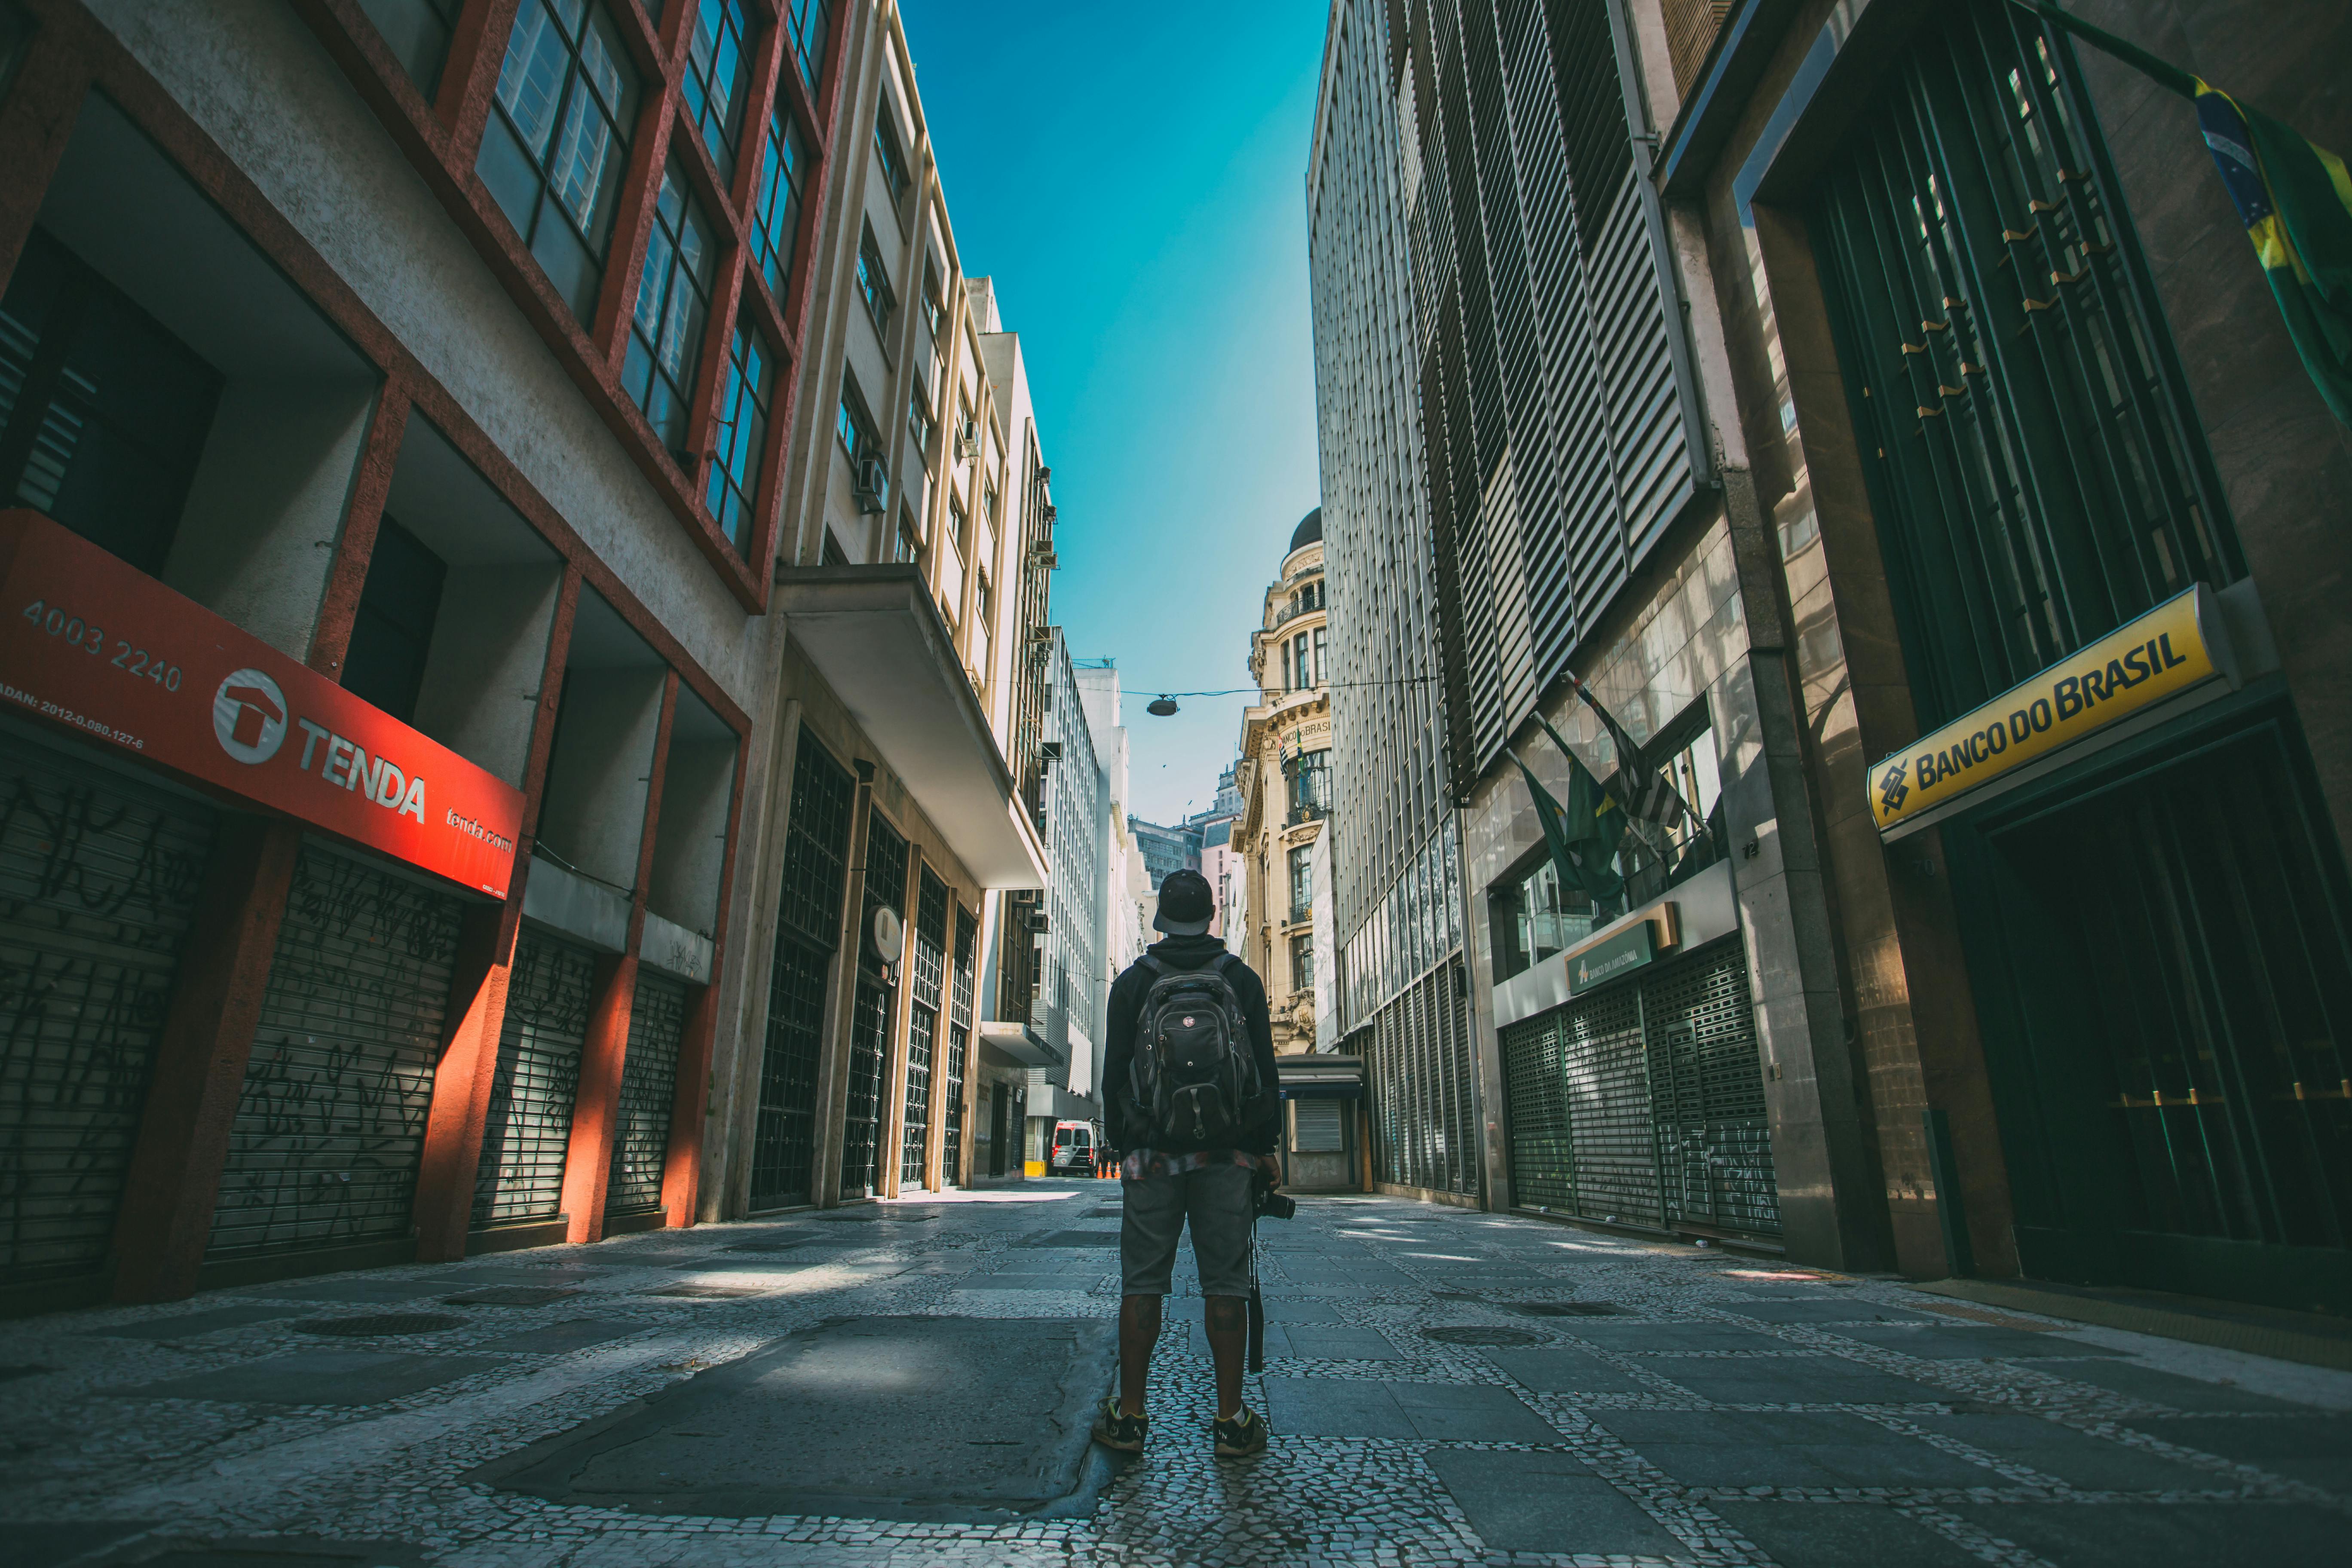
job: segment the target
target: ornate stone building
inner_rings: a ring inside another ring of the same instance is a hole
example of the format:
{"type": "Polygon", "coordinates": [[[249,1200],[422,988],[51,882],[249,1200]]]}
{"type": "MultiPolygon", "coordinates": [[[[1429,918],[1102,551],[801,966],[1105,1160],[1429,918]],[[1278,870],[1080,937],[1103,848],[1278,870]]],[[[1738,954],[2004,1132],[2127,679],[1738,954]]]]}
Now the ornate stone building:
{"type": "Polygon", "coordinates": [[[1325,668],[1328,639],[1320,507],[1304,517],[1292,536],[1278,575],[1266,590],[1261,629],[1253,634],[1249,666],[1262,696],[1244,714],[1236,781],[1242,800],[1232,839],[1244,867],[1248,928],[1239,946],[1243,958],[1264,977],[1272,1008],[1276,1052],[1305,1052],[1316,1048],[1315,976],[1330,956],[1317,951],[1313,929],[1312,847],[1324,830],[1331,799],[1329,700],[1325,668]]]}

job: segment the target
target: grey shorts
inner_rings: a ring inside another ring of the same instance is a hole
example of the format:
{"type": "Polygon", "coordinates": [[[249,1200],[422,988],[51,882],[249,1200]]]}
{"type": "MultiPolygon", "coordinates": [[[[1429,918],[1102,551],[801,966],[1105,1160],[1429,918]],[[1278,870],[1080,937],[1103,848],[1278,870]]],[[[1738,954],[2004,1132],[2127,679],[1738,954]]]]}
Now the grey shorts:
{"type": "Polygon", "coordinates": [[[1120,1238],[1124,1295],[1164,1297],[1171,1293],[1172,1271],[1181,1237],[1189,1217],[1201,1290],[1203,1296],[1247,1296],[1250,1287],[1250,1250],[1254,1220],[1252,1168],[1222,1163],[1180,1173],[1123,1180],[1124,1214],[1120,1238]]]}

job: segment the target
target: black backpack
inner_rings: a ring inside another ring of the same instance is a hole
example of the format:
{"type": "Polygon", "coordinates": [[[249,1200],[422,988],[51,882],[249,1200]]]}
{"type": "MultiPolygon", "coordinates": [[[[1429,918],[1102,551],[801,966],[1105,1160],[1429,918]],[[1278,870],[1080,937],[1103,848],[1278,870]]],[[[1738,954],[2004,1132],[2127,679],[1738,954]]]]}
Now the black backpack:
{"type": "Polygon", "coordinates": [[[1152,1137],[1213,1148],[1232,1141],[1270,1114],[1269,1086],[1263,1084],[1239,998],[1225,974],[1225,966],[1239,962],[1228,953],[1202,970],[1173,970],[1147,952],[1138,960],[1152,977],[1140,1006],[1129,1073],[1129,1092],[1145,1129],[1152,1137]]]}

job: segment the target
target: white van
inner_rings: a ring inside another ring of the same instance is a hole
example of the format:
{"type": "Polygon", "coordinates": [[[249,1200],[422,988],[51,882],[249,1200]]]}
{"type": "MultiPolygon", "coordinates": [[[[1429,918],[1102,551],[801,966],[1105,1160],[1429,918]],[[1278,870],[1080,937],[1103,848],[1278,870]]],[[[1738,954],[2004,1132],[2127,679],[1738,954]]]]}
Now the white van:
{"type": "Polygon", "coordinates": [[[1063,1121],[1056,1123],[1048,1163],[1049,1174],[1093,1174],[1099,1139],[1095,1124],[1083,1121],[1063,1121]]]}

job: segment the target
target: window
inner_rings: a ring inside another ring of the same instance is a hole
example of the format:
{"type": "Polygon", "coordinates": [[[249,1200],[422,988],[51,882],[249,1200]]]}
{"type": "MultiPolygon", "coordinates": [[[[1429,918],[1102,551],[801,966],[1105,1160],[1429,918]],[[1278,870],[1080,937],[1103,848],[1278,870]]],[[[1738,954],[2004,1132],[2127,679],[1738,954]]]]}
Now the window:
{"type": "Polygon", "coordinates": [[[666,171],[647,242],[646,258],[634,314],[622,380],[667,447],[685,462],[690,407],[717,256],[710,229],[674,164],[666,171]]]}
{"type": "Polygon", "coordinates": [[[1622,848],[1618,863],[1628,879],[1627,897],[1636,902],[1648,899],[1722,858],[1724,832],[1719,772],[1705,700],[1695,701],[1643,746],[1648,758],[1661,769],[1690,812],[1675,826],[1639,825],[1622,848]]]}
{"type": "Polygon", "coordinates": [[[1313,886],[1311,858],[1312,845],[1301,845],[1288,850],[1288,863],[1290,888],[1290,919],[1294,921],[1307,918],[1311,911],[1313,904],[1313,886]]]}
{"type": "Polygon", "coordinates": [[[1291,938],[1289,945],[1292,989],[1295,993],[1311,990],[1315,983],[1313,939],[1310,933],[1301,933],[1291,938]]]}
{"type": "Polygon", "coordinates": [[[404,723],[413,723],[446,573],[446,563],[387,513],[381,520],[344,660],[343,683],[346,689],[404,723]]]}
{"type": "Polygon", "coordinates": [[[878,107],[874,133],[875,149],[894,205],[902,203],[908,183],[908,179],[897,130],[893,122],[892,105],[886,94],[878,107]]]}
{"type": "Polygon", "coordinates": [[[1311,632],[1313,664],[1316,682],[1319,684],[1328,680],[1328,673],[1327,662],[1328,628],[1318,627],[1311,632]]]}
{"type": "Polygon", "coordinates": [[[726,378],[719,406],[715,451],[706,504],[730,542],[741,552],[749,549],[772,389],[773,362],[757,331],[739,324],[733,335],[726,378]]]}
{"type": "Polygon", "coordinates": [[[993,610],[992,596],[992,586],[988,577],[983,574],[977,580],[975,595],[975,616],[982,629],[992,626],[993,610]]]}
{"type": "Polygon", "coordinates": [[[779,10],[795,62],[807,87],[814,94],[821,79],[825,59],[829,32],[828,0],[782,0],[779,10]]]}
{"type": "Polygon", "coordinates": [[[915,563],[920,560],[920,542],[912,515],[902,507],[899,513],[894,557],[895,561],[903,563],[915,563]]]}
{"type": "Polygon", "coordinates": [[[908,424],[915,452],[928,466],[928,457],[933,427],[933,421],[929,406],[929,394],[919,378],[914,378],[914,384],[909,395],[908,424]]]}
{"type": "Polygon", "coordinates": [[[33,508],[150,575],[162,573],[213,417],[223,381],[218,372],[47,234],[33,230],[0,303],[0,497],[33,508]]]}
{"type": "Polygon", "coordinates": [[[1309,645],[1307,636],[1302,632],[1292,639],[1293,669],[1295,676],[1291,689],[1303,689],[1314,685],[1314,677],[1309,660],[1309,645]]]}
{"type": "Polygon", "coordinates": [[[604,6],[577,0],[520,0],[478,163],[478,172],[558,291],[583,321],[593,319],[640,89],[638,77],[604,6]]]}
{"type": "Polygon", "coordinates": [[[741,0],[698,0],[682,85],[685,108],[699,130],[724,184],[731,185],[748,90],[750,64],[743,47],[750,24],[741,0]]]}
{"type": "Polygon", "coordinates": [[[863,237],[857,262],[857,286],[872,321],[887,350],[889,333],[889,322],[897,304],[877,241],[869,227],[863,237]]]}
{"type": "Polygon", "coordinates": [[[984,487],[983,499],[983,515],[992,528],[1001,521],[998,489],[992,481],[984,487]]]}
{"type": "Polygon", "coordinates": [[[1330,804],[1329,752],[1328,748],[1305,753],[1285,770],[1290,773],[1292,820],[1304,820],[1327,814],[1330,804]]]}
{"type": "Polygon", "coordinates": [[[836,434],[850,462],[853,482],[859,493],[861,510],[874,511],[885,510],[887,498],[887,479],[879,436],[853,378],[845,371],[836,422],[836,434]]]}
{"type": "Polygon", "coordinates": [[[421,93],[429,102],[436,95],[460,0],[360,0],[361,9],[370,17],[393,54],[398,58],[421,93]]]}
{"type": "Polygon", "coordinates": [[[753,256],[772,294],[781,309],[795,251],[806,148],[796,124],[781,107],[772,110],[751,241],[753,256]]]}
{"type": "Polygon", "coordinates": [[[1286,638],[1278,644],[1281,662],[1281,685],[1276,695],[1278,697],[1295,689],[1291,646],[1286,638]]]}
{"type": "Polygon", "coordinates": [[[1490,894],[1490,927],[1496,979],[1503,980],[1524,972],[1536,963],[1555,955],[1590,933],[1601,917],[1581,888],[1564,889],[1547,850],[1539,849],[1534,865],[1518,875],[1503,879],[1490,894]]]}

